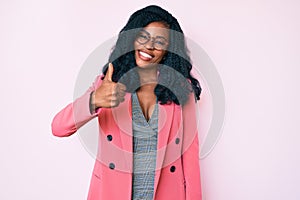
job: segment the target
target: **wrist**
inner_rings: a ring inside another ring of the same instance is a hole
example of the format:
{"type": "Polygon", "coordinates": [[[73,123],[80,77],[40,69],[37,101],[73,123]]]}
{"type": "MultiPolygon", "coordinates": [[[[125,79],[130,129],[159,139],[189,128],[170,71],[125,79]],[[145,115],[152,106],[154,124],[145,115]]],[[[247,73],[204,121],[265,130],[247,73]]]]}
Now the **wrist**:
{"type": "Polygon", "coordinates": [[[96,110],[95,99],[95,91],[91,92],[90,96],[89,105],[89,109],[91,114],[94,114],[96,110]]]}

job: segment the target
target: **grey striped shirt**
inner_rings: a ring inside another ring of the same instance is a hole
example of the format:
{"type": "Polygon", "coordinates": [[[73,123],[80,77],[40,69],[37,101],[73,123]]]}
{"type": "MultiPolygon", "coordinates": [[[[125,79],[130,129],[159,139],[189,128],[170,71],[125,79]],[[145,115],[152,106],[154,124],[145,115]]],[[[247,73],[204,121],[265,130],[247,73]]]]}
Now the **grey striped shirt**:
{"type": "Polygon", "coordinates": [[[157,139],[158,123],[158,107],[156,102],[153,113],[148,122],[144,116],[137,97],[136,93],[133,93],[132,98],[132,107],[133,129],[133,172],[132,195],[132,200],[152,200],[154,191],[154,182],[156,162],[157,139]]]}

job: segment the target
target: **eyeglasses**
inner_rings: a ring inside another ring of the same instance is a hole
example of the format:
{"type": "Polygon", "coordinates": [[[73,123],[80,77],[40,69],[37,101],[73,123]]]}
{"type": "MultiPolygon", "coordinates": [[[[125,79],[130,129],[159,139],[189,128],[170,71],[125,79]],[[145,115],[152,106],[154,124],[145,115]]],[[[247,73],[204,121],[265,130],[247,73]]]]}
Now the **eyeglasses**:
{"type": "Polygon", "coordinates": [[[136,40],[139,44],[143,45],[147,43],[152,39],[152,44],[155,49],[160,50],[166,50],[168,46],[168,42],[167,39],[162,36],[151,37],[150,33],[144,30],[142,30],[137,34],[136,39],[136,40]]]}

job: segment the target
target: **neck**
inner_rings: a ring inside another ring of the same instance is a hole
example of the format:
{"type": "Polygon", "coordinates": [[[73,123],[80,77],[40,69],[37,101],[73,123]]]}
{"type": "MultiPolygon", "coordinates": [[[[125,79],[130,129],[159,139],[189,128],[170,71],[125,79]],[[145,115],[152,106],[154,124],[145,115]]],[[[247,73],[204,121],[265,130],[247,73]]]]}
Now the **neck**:
{"type": "Polygon", "coordinates": [[[153,86],[155,87],[157,83],[157,67],[155,66],[156,67],[146,68],[139,68],[138,72],[140,80],[141,88],[145,86],[147,86],[147,88],[151,86],[152,88],[153,86]]]}

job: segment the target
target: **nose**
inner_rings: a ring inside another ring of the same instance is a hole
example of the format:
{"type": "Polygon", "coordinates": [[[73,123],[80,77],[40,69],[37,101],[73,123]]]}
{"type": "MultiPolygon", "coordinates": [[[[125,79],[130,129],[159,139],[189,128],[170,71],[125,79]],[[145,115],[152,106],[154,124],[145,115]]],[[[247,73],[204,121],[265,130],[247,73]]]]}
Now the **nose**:
{"type": "Polygon", "coordinates": [[[150,50],[154,49],[154,44],[153,40],[150,40],[144,44],[145,47],[150,50]]]}

